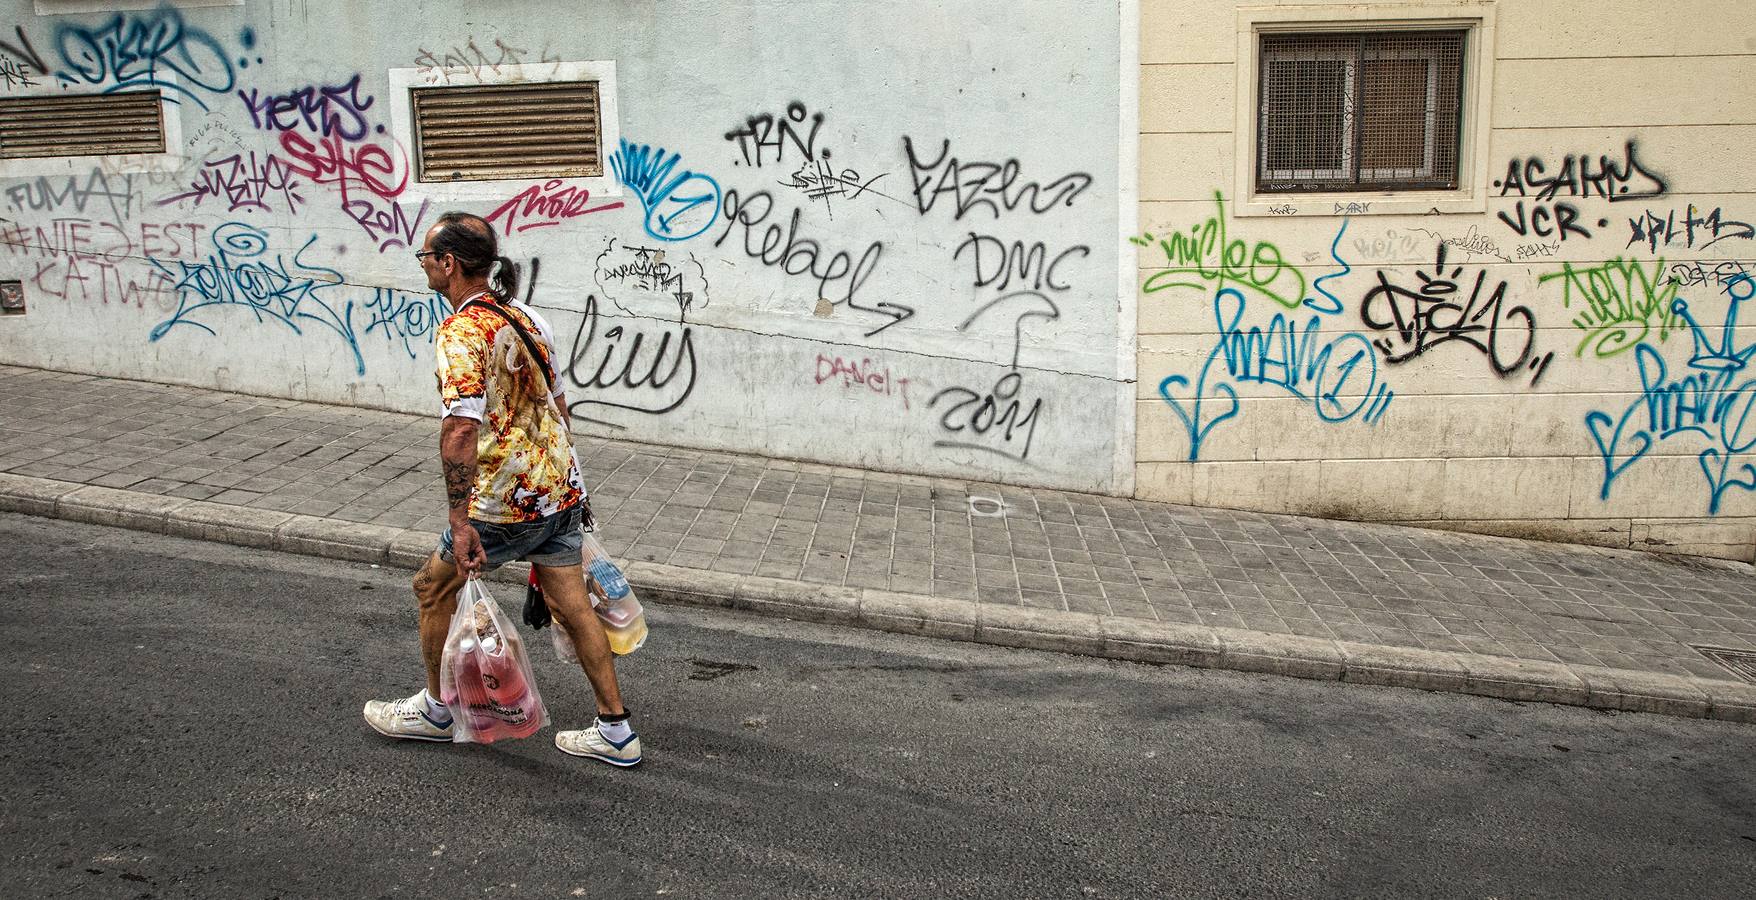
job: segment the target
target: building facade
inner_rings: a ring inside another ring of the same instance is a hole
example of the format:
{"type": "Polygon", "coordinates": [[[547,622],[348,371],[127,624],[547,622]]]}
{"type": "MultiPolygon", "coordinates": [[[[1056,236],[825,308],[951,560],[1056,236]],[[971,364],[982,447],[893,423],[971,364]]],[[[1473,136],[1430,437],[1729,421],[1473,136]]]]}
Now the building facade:
{"type": "Polygon", "coordinates": [[[519,0],[488,16],[459,3],[4,0],[0,53],[0,362],[413,412],[434,412],[432,335],[446,311],[410,256],[440,211],[464,209],[492,220],[563,347],[562,373],[580,429],[632,440],[1205,505],[1396,522],[1748,559],[1756,552],[1756,388],[1752,375],[1751,106],[1755,54],[1736,1],[1670,3],[1661,22],[1635,0],[1604,2],[1585,20],[1546,0],[1414,3],[1052,2],[741,3],[519,0]]]}

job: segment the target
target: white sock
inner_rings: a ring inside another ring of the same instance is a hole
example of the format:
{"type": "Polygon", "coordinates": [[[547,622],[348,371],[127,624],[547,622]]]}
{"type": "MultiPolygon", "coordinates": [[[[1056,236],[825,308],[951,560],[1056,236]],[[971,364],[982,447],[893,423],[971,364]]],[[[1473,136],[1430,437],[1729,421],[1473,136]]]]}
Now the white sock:
{"type": "Polygon", "coordinates": [[[447,705],[437,700],[427,690],[422,691],[428,717],[438,722],[445,722],[450,720],[451,716],[447,705]]]}
{"type": "Polygon", "coordinates": [[[633,734],[628,718],[615,722],[606,722],[600,717],[596,722],[599,734],[612,743],[621,744],[628,740],[633,734]]]}

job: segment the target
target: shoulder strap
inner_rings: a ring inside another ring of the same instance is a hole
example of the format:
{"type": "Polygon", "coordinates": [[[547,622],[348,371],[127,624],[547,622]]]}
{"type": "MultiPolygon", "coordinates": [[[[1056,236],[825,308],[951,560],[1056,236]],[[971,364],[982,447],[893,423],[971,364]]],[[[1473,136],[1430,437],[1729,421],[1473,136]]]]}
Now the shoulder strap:
{"type": "Polygon", "coordinates": [[[514,329],[525,346],[529,355],[537,364],[548,391],[554,392],[554,376],[546,356],[539,352],[535,341],[524,326],[497,305],[479,300],[472,300],[464,304],[463,309],[474,307],[488,309],[505,321],[514,329]]]}

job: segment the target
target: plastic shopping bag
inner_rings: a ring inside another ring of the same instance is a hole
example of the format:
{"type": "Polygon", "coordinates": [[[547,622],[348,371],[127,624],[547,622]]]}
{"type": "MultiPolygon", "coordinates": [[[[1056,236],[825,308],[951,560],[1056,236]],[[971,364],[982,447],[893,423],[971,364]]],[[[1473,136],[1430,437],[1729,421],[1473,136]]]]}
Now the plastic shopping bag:
{"type": "MultiPolygon", "coordinates": [[[[583,565],[586,591],[615,655],[627,655],[642,647],[648,635],[643,609],[624,574],[589,530],[583,536],[583,565]]],[[[568,662],[577,662],[578,658],[571,636],[561,621],[555,620],[552,641],[558,659],[568,662]]]]}
{"type": "Polygon", "coordinates": [[[459,592],[458,603],[443,649],[440,677],[442,701],[450,707],[455,722],[453,741],[487,743],[503,739],[527,737],[549,724],[549,716],[538,691],[524,646],[512,622],[486,591],[480,579],[470,578],[459,592]]]}
{"type": "Polygon", "coordinates": [[[614,654],[624,656],[642,647],[648,635],[642,607],[623,573],[591,532],[585,532],[583,544],[584,571],[588,593],[598,617],[603,626],[614,654]]]}

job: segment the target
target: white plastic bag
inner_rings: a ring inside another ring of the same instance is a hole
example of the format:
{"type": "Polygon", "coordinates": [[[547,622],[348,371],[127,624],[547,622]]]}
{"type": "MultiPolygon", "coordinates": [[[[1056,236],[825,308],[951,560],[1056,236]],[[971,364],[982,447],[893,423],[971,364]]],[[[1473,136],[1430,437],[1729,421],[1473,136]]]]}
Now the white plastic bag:
{"type": "Polygon", "coordinates": [[[441,701],[450,707],[455,725],[453,741],[488,743],[503,739],[528,737],[550,723],[548,713],[539,693],[525,649],[514,623],[488,594],[480,578],[470,578],[459,592],[458,602],[444,646],[440,671],[441,701]]]}
{"type": "MultiPolygon", "coordinates": [[[[631,653],[643,646],[648,636],[648,629],[644,619],[643,608],[623,574],[590,530],[583,534],[583,570],[588,597],[609,641],[613,654],[620,656],[631,653]]],[[[557,658],[565,662],[579,662],[570,634],[560,619],[554,619],[552,641],[557,658]]]]}

